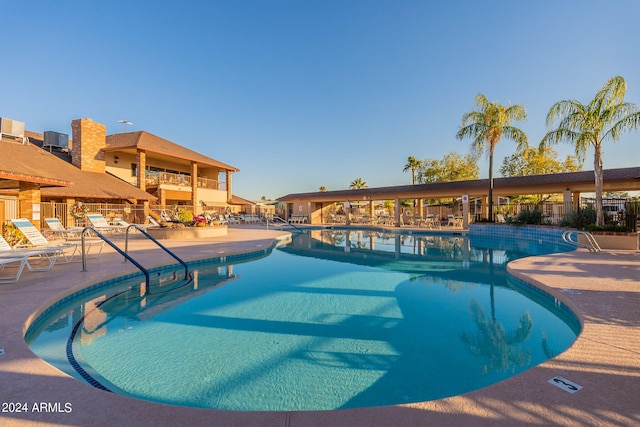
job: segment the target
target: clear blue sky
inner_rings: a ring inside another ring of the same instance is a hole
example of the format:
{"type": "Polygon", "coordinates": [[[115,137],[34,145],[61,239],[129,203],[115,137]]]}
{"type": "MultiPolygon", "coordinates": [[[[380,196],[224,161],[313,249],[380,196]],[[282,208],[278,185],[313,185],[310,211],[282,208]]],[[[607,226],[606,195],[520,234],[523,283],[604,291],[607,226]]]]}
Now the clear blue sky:
{"type": "MultiPolygon", "coordinates": [[[[640,104],[640,0],[470,1],[334,0],[122,1],[12,1],[0,0],[2,50],[0,116],[25,122],[27,130],[70,132],[71,120],[88,117],[107,126],[108,134],[122,132],[122,118],[133,122],[128,131],[144,130],[241,169],[234,177],[234,194],[251,199],[274,198],[295,192],[344,189],[359,176],[372,187],[411,183],[410,173],[401,172],[408,157],[440,159],[451,150],[466,155],[471,141],[455,139],[463,114],[471,110],[478,92],[498,102],[524,104],[530,117],[518,125],[536,146],[546,131],[545,116],[552,104],[565,98],[587,103],[610,77],[621,74],[627,81],[627,101],[640,104]]],[[[640,166],[640,133],[634,131],[617,144],[606,144],[604,155],[605,168],[640,166]]],[[[515,149],[513,141],[502,140],[496,152],[496,170],[515,149]]],[[[563,158],[572,151],[568,143],[555,147],[563,158]]],[[[480,160],[480,177],[488,176],[488,159],[480,160]]],[[[591,152],[583,169],[593,170],[591,152]]]]}

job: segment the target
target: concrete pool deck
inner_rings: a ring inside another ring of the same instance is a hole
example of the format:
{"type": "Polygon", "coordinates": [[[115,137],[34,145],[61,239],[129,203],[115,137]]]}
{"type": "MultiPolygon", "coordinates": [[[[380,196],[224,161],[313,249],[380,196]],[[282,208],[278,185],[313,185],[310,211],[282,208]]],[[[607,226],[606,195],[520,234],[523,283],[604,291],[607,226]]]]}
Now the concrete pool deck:
{"type": "MultiPolygon", "coordinates": [[[[106,246],[100,259],[88,258],[88,271],[82,272],[80,263],[56,265],[53,270],[43,273],[25,271],[18,283],[0,285],[0,347],[4,352],[0,357],[0,426],[52,425],[75,426],[191,425],[240,426],[479,426],[546,425],[581,426],[640,426],[640,251],[606,251],[596,254],[584,250],[518,260],[509,264],[511,273],[537,285],[567,304],[578,316],[583,324],[583,332],[568,350],[554,358],[510,379],[470,393],[445,399],[406,405],[333,411],[289,412],[238,412],[205,410],[152,403],[101,391],[67,376],[33,354],[24,341],[25,325],[33,314],[59,299],[61,294],[116,276],[138,271],[131,263],[122,264],[122,257],[106,246]],[[572,394],[547,382],[559,375],[584,388],[572,394]]],[[[270,246],[273,239],[284,234],[280,231],[242,228],[229,228],[229,235],[209,239],[162,241],[186,261],[253,251],[270,246]]],[[[148,240],[132,239],[129,251],[146,267],[172,263],[173,259],[157,250],[148,240]]]]}

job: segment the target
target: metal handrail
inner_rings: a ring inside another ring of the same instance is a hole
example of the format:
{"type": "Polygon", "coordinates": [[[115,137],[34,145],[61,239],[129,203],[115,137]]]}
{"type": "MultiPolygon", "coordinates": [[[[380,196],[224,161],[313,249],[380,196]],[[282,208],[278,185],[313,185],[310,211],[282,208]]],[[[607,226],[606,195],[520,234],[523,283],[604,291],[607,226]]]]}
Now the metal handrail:
{"type": "Polygon", "coordinates": [[[86,264],[86,259],[85,242],[86,232],[90,230],[91,231],[96,234],[97,237],[101,239],[119,253],[124,256],[124,258],[130,261],[144,273],[146,286],[145,289],[145,293],[149,293],[150,281],[150,275],[147,269],[145,268],[129,255],[124,251],[123,251],[116,245],[110,240],[103,235],[91,226],[86,226],[83,230],[81,237],[82,257],[82,271],[87,271],[86,264]]]}
{"type": "Polygon", "coordinates": [[[562,235],[562,239],[566,242],[581,247],[587,248],[591,252],[601,252],[601,249],[597,242],[591,233],[585,231],[575,230],[566,230],[562,235]],[[581,243],[577,239],[575,240],[571,237],[575,234],[582,235],[587,239],[588,244],[581,243]]]}
{"type": "MultiPolygon", "coordinates": [[[[125,234],[125,253],[128,253],[128,244],[129,232],[131,228],[134,228],[142,233],[146,237],[157,245],[176,260],[184,267],[185,275],[185,281],[188,277],[188,267],[186,263],[180,258],[150,235],[141,227],[135,224],[130,224],[126,227],[125,234]]],[[[126,260],[127,259],[131,258],[125,256],[126,260]]]]}
{"type": "Polygon", "coordinates": [[[145,294],[150,294],[150,275],[148,270],[128,254],[128,235],[130,228],[135,228],[175,259],[184,267],[185,273],[184,281],[189,278],[188,266],[185,262],[141,228],[133,223],[126,227],[125,236],[125,251],[121,249],[114,243],[98,231],[93,226],[88,226],[84,228],[81,235],[82,261],[82,271],[87,271],[86,264],[86,248],[85,240],[87,231],[91,231],[99,238],[105,242],[125,258],[125,262],[128,260],[144,273],[145,277],[145,294]]]}
{"type": "MultiPolygon", "coordinates": [[[[271,220],[271,222],[275,224],[276,221],[273,220],[277,218],[277,219],[281,222],[292,227],[300,232],[304,234],[304,231],[296,226],[290,222],[283,219],[278,216],[274,216],[271,220]]],[[[265,217],[267,229],[268,229],[269,222],[269,218],[265,217]]]]}

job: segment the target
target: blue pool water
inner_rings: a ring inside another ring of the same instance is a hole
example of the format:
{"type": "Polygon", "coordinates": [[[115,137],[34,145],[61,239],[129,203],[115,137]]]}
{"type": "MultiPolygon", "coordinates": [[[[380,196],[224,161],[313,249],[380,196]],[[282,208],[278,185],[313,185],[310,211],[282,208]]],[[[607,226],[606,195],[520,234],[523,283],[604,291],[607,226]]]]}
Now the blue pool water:
{"type": "Polygon", "coordinates": [[[467,237],[338,230],[318,230],[299,236],[270,253],[255,254],[253,259],[221,260],[193,265],[194,280],[185,284],[171,280],[171,271],[162,272],[160,281],[151,285],[151,296],[140,291],[140,276],[105,286],[52,308],[32,326],[25,337],[33,351],[48,362],[80,380],[122,394],[148,400],[186,406],[234,410],[321,410],[388,405],[437,399],[481,388],[526,370],[564,351],[579,334],[579,323],[567,309],[505,273],[506,262],[532,253],[541,254],[571,249],[566,247],[481,238],[475,241],[467,237]]]}

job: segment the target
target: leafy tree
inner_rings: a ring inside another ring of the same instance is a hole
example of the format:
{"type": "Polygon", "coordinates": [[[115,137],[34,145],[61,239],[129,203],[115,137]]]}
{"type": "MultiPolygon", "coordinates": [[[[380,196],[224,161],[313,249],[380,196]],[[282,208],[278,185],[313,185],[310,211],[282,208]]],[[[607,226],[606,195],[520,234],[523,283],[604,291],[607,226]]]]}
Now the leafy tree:
{"type": "Polygon", "coordinates": [[[367,183],[362,180],[362,178],[356,178],[355,180],[350,183],[349,188],[352,189],[361,189],[366,188],[368,187],[367,183]]]}
{"type": "Polygon", "coordinates": [[[416,170],[420,167],[421,163],[421,162],[414,157],[413,156],[409,156],[406,164],[403,170],[403,172],[407,172],[410,170],[412,174],[412,184],[415,185],[416,183],[416,170]]]}
{"type": "Polygon", "coordinates": [[[558,154],[551,146],[547,146],[542,149],[526,148],[509,156],[504,158],[503,163],[499,171],[501,175],[506,177],[561,173],[564,172],[576,172],[582,169],[582,162],[574,156],[567,156],[564,161],[557,160],[558,154]]]}
{"type": "MultiPolygon", "coordinates": [[[[525,176],[554,173],[571,172],[575,172],[582,169],[582,163],[575,156],[567,156],[564,161],[557,160],[558,154],[551,146],[547,146],[542,149],[537,149],[528,147],[524,149],[504,158],[503,163],[500,169],[500,174],[505,177],[518,176],[525,176]]],[[[558,199],[558,195],[549,194],[545,195],[519,195],[511,197],[511,201],[515,201],[526,204],[536,204],[546,200],[558,199]]]]}
{"type": "Polygon", "coordinates": [[[320,192],[326,192],[327,190],[325,186],[320,186],[319,189],[320,192]]]}
{"type": "Polygon", "coordinates": [[[518,104],[505,107],[496,101],[490,102],[483,94],[478,94],[476,98],[475,109],[463,115],[461,127],[456,136],[461,140],[467,137],[473,138],[472,151],[476,157],[484,151],[488,151],[489,157],[489,185],[488,198],[489,204],[488,220],[492,222],[493,199],[493,159],[495,147],[503,137],[515,141],[520,151],[528,145],[528,139],[525,133],[517,127],[512,126],[512,122],[526,120],[527,115],[524,107],[518,104]]]}
{"type": "Polygon", "coordinates": [[[420,166],[417,172],[417,181],[421,183],[446,182],[465,180],[473,180],[478,178],[479,169],[475,158],[469,154],[464,156],[454,151],[445,155],[442,160],[428,159],[421,161],[420,166]]]}
{"type": "Polygon", "coordinates": [[[594,147],[594,171],[596,202],[596,225],[604,225],[604,218],[602,198],[603,194],[603,173],[602,144],[608,140],[616,142],[624,131],[637,129],[640,124],[640,110],[635,104],[623,102],[626,91],[626,83],[623,77],[615,76],[607,81],[588,104],[584,105],[575,100],[563,100],[554,104],[547,115],[547,125],[553,127],[557,120],[559,126],[545,135],[540,144],[543,148],[546,144],[556,144],[563,139],[575,146],[576,157],[583,160],[589,147],[594,147]]]}

